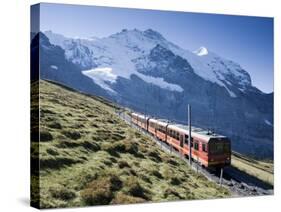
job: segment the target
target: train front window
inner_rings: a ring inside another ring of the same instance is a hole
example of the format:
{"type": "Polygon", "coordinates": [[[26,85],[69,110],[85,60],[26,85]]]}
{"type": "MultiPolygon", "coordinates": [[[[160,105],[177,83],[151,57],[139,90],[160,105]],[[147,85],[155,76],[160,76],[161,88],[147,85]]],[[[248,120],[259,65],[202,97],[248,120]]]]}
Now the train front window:
{"type": "Polygon", "coordinates": [[[222,154],[224,151],[224,144],[222,143],[211,143],[209,149],[210,147],[210,153],[213,154],[222,154]]]}
{"type": "Polygon", "coordinates": [[[229,143],[225,143],[224,146],[224,152],[229,153],[230,151],[230,144],[229,143]]]}

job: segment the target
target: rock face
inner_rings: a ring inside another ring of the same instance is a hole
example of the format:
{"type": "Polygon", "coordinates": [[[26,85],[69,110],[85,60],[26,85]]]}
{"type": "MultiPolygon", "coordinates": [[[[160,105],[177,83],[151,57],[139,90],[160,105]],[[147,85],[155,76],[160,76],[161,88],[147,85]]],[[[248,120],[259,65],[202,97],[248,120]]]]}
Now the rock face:
{"type": "Polygon", "coordinates": [[[44,79],[49,79],[64,83],[73,88],[92,94],[104,96],[112,100],[137,111],[144,112],[151,115],[185,123],[187,119],[187,103],[192,105],[192,119],[193,125],[214,130],[216,132],[224,134],[231,138],[233,149],[242,153],[253,155],[260,158],[273,158],[273,93],[267,95],[252,85],[250,75],[237,63],[223,58],[204,47],[192,52],[185,50],[166,40],[160,33],[150,29],[144,31],[124,29],[120,32],[105,38],[74,39],[65,37],[49,31],[40,34],[40,57],[41,61],[40,76],[44,79]]]}
{"type": "Polygon", "coordinates": [[[31,78],[36,80],[36,75],[38,72],[37,67],[39,66],[37,64],[39,60],[40,68],[40,79],[44,79],[59,82],[65,85],[84,92],[89,93],[97,93],[97,95],[108,97],[108,94],[101,88],[92,82],[92,80],[82,74],[79,68],[74,64],[70,61],[66,60],[65,55],[65,51],[59,46],[52,45],[49,40],[44,34],[40,32],[32,38],[31,47],[31,57],[37,60],[32,60],[31,67],[31,78]]]}

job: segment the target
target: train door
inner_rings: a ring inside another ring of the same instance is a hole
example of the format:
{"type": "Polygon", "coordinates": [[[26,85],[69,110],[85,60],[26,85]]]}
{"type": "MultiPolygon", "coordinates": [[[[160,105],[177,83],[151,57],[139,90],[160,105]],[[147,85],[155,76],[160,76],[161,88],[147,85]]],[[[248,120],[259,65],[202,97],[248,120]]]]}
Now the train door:
{"type": "Polygon", "coordinates": [[[181,133],[180,135],[180,146],[183,147],[184,143],[184,137],[181,133]]]}
{"type": "Polygon", "coordinates": [[[168,130],[168,125],[170,124],[167,124],[165,128],[165,142],[167,142],[168,130]]]}

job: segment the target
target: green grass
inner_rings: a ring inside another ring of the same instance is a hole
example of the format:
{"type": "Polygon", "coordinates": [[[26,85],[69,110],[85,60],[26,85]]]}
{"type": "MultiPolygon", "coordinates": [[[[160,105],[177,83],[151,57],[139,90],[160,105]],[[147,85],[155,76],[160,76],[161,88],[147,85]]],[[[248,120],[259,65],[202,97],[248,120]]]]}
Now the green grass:
{"type": "Polygon", "coordinates": [[[123,204],[186,199],[200,199],[226,197],[230,196],[229,191],[209,181],[201,175],[197,174],[178,158],[162,151],[154,142],[128,125],[114,113],[119,108],[101,98],[88,96],[46,81],[40,81],[40,124],[40,134],[43,139],[39,144],[34,140],[32,144],[32,155],[36,161],[38,153],[40,161],[39,184],[40,190],[37,189],[38,177],[33,176],[33,196],[36,202],[40,199],[40,208],[68,207],[108,204],[123,204]]]}
{"type": "Polygon", "coordinates": [[[274,184],[274,165],[272,161],[264,161],[258,160],[248,157],[245,156],[238,153],[233,153],[232,156],[232,166],[236,168],[265,182],[273,186],[274,184]]]}

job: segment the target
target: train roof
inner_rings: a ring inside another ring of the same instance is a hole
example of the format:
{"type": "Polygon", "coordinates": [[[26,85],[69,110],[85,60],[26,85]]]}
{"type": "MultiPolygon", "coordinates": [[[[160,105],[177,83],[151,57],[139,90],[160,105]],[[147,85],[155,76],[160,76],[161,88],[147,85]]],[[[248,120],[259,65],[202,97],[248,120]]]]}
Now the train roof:
{"type": "MultiPolygon", "coordinates": [[[[155,123],[160,124],[163,126],[167,125],[169,123],[168,128],[180,131],[183,133],[188,134],[189,132],[189,126],[187,125],[180,124],[169,122],[168,120],[164,119],[158,119],[140,114],[136,113],[132,113],[139,117],[148,119],[148,118],[155,123]]],[[[193,136],[195,136],[204,140],[208,141],[212,138],[226,138],[226,136],[221,135],[204,129],[192,126],[191,129],[193,136]]]]}
{"type": "MultiPolygon", "coordinates": [[[[225,136],[211,132],[207,130],[205,130],[201,128],[195,127],[191,127],[191,133],[195,136],[205,140],[208,140],[212,138],[226,138],[226,136],[225,136]]],[[[172,124],[167,127],[170,127],[171,129],[178,130],[179,130],[186,134],[190,133],[189,132],[189,127],[188,125],[176,124],[172,124]]]]}
{"type": "Polygon", "coordinates": [[[136,113],[132,113],[132,115],[134,115],[143,119],[148,119],[150,117],[144,116],[146,115],[136,113]]]}
{"type": "MultiPolygon", "coordinates": [[[[216,133],[210,132],[212,131],[204,130],[204,129],[192,126],[191,129],[193,136],[194,136],[198,137],[207,141],[212,138],[225,138],[227,137],[216,133]]],[[[154,119],[157,123],[162,125],[163,126],[168,125],[169,123],[168,128],[180,131],[186,134],[190,133],[189,132],[189,126],[187,125],[172,123],[165,119],[154,119]]]]}

